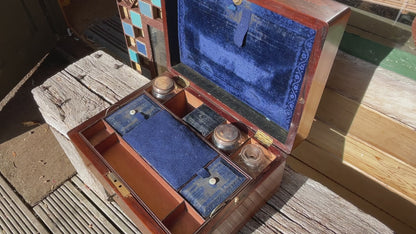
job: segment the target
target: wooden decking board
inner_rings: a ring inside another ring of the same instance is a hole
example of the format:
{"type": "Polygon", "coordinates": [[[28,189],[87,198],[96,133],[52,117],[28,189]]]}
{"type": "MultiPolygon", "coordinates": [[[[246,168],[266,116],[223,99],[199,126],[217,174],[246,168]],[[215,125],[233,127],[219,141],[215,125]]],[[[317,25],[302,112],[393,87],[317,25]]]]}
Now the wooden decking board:
{"type": "Polygon", "coordinates": [[[303,233],[307,232],[316,233],[392,233],[392,230],[385,226],[380,224],[378,220],[363,212],[319,183],[295,172],[291,168],[286,168],[280,190],[270,199],[241,230],[242,233],[248,233],[254,231],[260,233],[278,232],[285,233],[303,233]]]}
{"type": "Polygon", "coordinates": [[[3,178],[0,175],[0,231],[3,231],[7,233],[47,233],[47,230],[43,226],[36,218],[33,214],[19,198],[13,191],[3,178]]]}
{"type": "Polygon", "coordinates": [[[66,182],[60,187],[34,207],[35,211],[53,233],[129,233],[139,233],[139,231],[124,214],[119,211],[117,205],[113,202],[103,201],[91,191],[86,188],[84,183],[79,178],[75,176],[71,180],[66,182]]]}
{"type": "Polygon", "coordinates": [[[386,186],[354,168],[344,164],[338,157],[322,148],[307,141],[305,141],[296,148],[292,155],[304,163],[311,166],[324,175],[339,184],[346,187],[347,189],[368,201],[377,207],[404,223],[402,225],[398,224],[398,228],[401,229],[416,231],[416,224],[414,221],[414,214],[416,214],[416,207],[410,201],[405,199],[399,194],[389,191],[386,186]],[[406,227],[400,227],[404,225],[406,227]]]}
{"type": "MultiPolygon", "coordinates": [[[[336,193],[341,197],[352,203],[361,209],[365,212],[376,218],[391,228],[397,233],[411,233],[415,232],[415,229],[406,224],[402,221],[395,217],[391,214],[378,207],[378,204],[373,204],[368,201],[368,197],[363,196],[360,194],[355,193],[356,189],[347,188],[344,184],[339,183],[339,177],[336,182],[335,180],[306,164],[302,161],[293,156],[289,156],[287,160],[289,165],[296,171],[301,173],[311,179],[318,181],[328,188],[336,193]]],[[[370,190],[374,188],[374,186],[370,184],[369,187],[370,190]]],[[[392,197],[392,196],[385,198],[388,199],[392,197]]],[[[361,191],[364,193],[367,191],[361,191]]],[[[366,181],[364,178],[364,182],[366,181]]],[[[376,190],[376,192],[380,190],[376,190]]]]}
{"type": "Polygon", "coordinates": [[[111,202],[105,202],[100,199],[97,195],[88,188],[85,185],[77,175],[71,179],[74,184],[98,207],[100,207],[101,211],[114,223],[117,223],[119,229],[124,233],[134,233],[139,231],[129,218],[125,215],[115,203],[111,202]]]}

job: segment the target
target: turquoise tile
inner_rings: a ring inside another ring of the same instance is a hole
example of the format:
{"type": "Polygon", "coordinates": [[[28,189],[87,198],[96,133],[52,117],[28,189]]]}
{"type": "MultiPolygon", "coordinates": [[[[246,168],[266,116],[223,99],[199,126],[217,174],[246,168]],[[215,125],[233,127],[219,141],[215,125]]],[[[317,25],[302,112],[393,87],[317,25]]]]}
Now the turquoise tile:
{"type": "Polygon", "coordinates": [[[139,61],[139,56],[134,50],[130,49],[128,49],[130,58],[133,62],[137,63],[141,63],[139,61]]]}
{"type": "Polygon", "coordinates": [[[147,51],[146,46],[143,42],[136,40],[136,45],[139,52],[140,53],[147,57],[147,51]]]}
{"type": "Polygon", "coordinates": [[[122,22],[123,27],[125,34],[131,36],[131,37],[135,37],[134,34],[133,26],[125,22],[122,22]]]}
{"type": "Polygon", "coordinates": [[[161,0],[153,0],[151,1],[153,5],[158,7],[161,8],[161,0]]]}
{"type": "Polygon", "coordinates": [[[140,14],[137,13],[131,10],[130,9],[130,14],[132,22],[132,24],[140,28],[142,28],[142,23],[140,14]]]}
{"type": "Polygon", "coordinates": [[[144,15],[150,18],[153,18],[152,13],[151,5],[145,2],[141,1],[139,1],[139,4],[140,12],[144,15]]]}

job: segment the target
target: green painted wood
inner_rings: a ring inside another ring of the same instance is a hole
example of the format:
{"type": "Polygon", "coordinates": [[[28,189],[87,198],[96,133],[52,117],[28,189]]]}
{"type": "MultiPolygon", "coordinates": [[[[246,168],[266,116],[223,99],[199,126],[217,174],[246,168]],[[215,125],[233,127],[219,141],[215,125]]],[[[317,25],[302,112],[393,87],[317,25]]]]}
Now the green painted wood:
{"type": "Polygon", "coordinates": [[[361,59],[397,73],[410,78],[416,81],[416,56],[414,55],[398,49],[388,47],[372,41],[350,33],[345,32],[342,40],[340,45],[340,49],[345,52],[361,59]]]}

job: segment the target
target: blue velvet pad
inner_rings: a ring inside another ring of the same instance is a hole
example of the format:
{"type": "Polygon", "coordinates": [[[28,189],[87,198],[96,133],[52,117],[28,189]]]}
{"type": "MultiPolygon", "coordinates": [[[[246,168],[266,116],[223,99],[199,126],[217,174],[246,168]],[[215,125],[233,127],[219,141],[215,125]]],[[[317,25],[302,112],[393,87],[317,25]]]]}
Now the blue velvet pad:
{"type": "Polygon", "coordinates": [[[225,118],[224,118],[220,115],[204,104],[199,107],[195,109],[184,117],[183,116],[183,120],[189,124],[199,132],[201,133],[201,135],[205,137],[209,135],[216,127],[224,122],[225,122],[225,118]]]}
{"type": "Polygon", "coordinates": [[[219,158],[209,165],[207,169],[197,174],[199,175],[186,185],[180,192],[185,199],[204,217],[208,217],[215,208],[222,203],[245,181],[245,177],[240,173],[230,166],[227,162],[220,158],[219,158]],[[214,185],[209,184],[209,178],[217,178],[217,183],[214,185]]]}
{"type": "Polygon", "coordinates": [[[203,167],[209,162],[215,158],[218,154],[199,138],[189,129],[171,116],[167,111],[160,111],[150,118],[142,122],[129,132],[124,135],[123,139],[153,167],[174,189],[177,189],[187,182],[203,167]]]}
{"type": "Polygon", "coordinates": [[[303,25],[244,0],[240,6],[234,6],[232,0],[219,1],[215,0],[178,0],[178,31],[181,62],[187,65],[260,113],[286,130],[289,130],[290,125],[315,38],[316,31],[303,25]]]}
{"type": "Polygon", "coordinates": [[[153,115],[162,109],[148,97],[145,95],[141,95],[121,108],[110,115],[105,119],[120,135],[124,135],[136,126],[153,115]],[[134,115],[129,114],[132,109],[136,112],[134,115]]]}

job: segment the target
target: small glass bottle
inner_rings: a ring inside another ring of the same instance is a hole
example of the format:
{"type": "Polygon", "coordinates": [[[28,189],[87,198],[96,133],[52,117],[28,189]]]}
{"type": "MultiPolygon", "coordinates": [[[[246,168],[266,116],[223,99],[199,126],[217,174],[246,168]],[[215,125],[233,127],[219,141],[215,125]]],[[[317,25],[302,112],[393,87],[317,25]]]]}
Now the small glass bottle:
{"type": "Polygon", "coordinates": [[[238,148],[241,136],[240,137],[240,132],[238,128],[231,124],[221,124],[214,129],[214,132],[212,136],[212,141],[217,148],[226,152],[231,152],[238,148]]]}
{"type": "Polygon", "coordinates": [[[153,80],[152,94],[156,99],[161,100],[166,100],[172,96],[175,88],[175,83],[172,78],[171,78],[167,76],[160,76],[156,78],[153,80]]]}
{"type": "Polygon", "coordinates": [[[255,171],[259,171],[263,170],[266,164],[266,159],[264,154],[263,151],[259,145],[253,144],[248,144],[243,147],[239,155],[242,161],[250,170],[255,171]]]}

